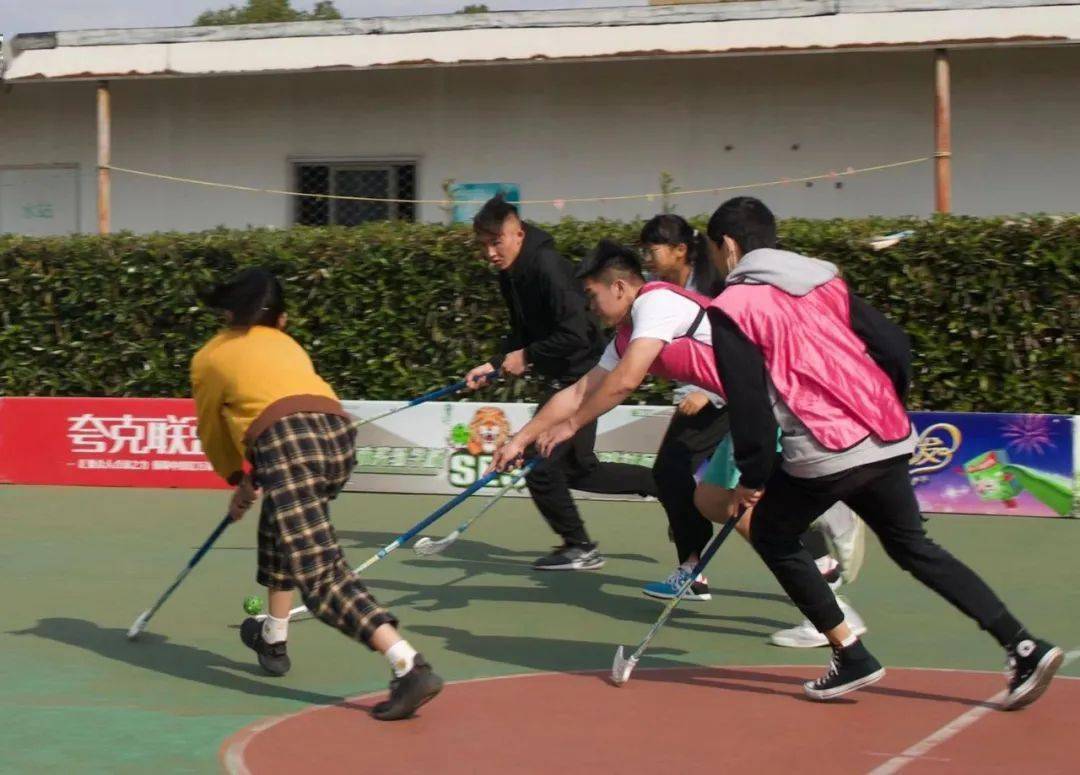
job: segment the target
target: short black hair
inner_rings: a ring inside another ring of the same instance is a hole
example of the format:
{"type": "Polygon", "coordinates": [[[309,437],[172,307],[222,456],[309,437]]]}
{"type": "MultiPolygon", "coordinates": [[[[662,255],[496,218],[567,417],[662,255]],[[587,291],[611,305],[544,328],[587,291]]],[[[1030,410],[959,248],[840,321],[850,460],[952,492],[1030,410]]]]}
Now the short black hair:
{"type": "Polygon", "coordinates": [[[761,201],[752,197],[736,197],[725,202],[714,212],[709,221],[707,230],[709,238],[717,244],[722,244],[724,236],[731,237],[744,254],[760,248],[775,248],[777,244],[776,219],[770,209],[761,201]]]}
{"type": "Polygon", "coordinates": [[[253,267],[244,270],[228,281],[219,284],[202,293],[201,298],[206,305],[214,309],[231,312],[231,324],[240,327],[259,325],[274,327],[285,310],[284,292],[281,283],[273,273],[263,267],[253,267]]]}
{"type": "Polygon", "coordinates": [[[511,216],[520,219],[518,208],[513,204],[507,201],[503,193],[499,193],[484,204],[474,217],[473,222],[474,232],[478,233],[496,235],[501,232],[504,222],[511,216]]]}
{"type": "Polygon", "coordinates": [[[597,280],[602,279],[609,283],[618,277],[629,277],[644,282],[645,280],[640,258],[632,248],[608,239],[602,239],[580,264],[576,274],[580,280],[597,280]]]}

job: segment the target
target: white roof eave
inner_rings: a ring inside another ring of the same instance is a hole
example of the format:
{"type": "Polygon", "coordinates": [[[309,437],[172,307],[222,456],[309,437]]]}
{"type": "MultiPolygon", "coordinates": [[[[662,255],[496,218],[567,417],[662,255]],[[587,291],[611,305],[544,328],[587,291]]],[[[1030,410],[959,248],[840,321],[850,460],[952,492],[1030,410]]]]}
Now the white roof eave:
{"type": "Polygon", "coordinates": [[[3,80],[9,82],[152,77],[189,77],[401,67],[498,64],[580,60],[830,52],[850,50],[923,49],[940,47],[1018,45],[1065,45],[1080,42],[1080,6],[1071,5],[992,9],[848,14],[822,16],[599,27],[469,29],[387,35],[369,34],[214,41],[68,46],[22,50],[9,62],[3,80]]]}

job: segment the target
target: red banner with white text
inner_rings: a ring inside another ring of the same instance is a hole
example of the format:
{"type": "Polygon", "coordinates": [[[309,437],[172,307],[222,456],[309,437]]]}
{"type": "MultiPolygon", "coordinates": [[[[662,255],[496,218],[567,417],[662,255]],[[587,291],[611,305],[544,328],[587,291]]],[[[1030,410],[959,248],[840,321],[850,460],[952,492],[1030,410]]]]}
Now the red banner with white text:
{"type": "Polygon", "coordinates": [[[189,488],[226,488],[222,479],[214,474],[197,438],[194,401],[187,399],[76,398],[1,398],[0,403],[0,483],[142,487],[189,488]]]}

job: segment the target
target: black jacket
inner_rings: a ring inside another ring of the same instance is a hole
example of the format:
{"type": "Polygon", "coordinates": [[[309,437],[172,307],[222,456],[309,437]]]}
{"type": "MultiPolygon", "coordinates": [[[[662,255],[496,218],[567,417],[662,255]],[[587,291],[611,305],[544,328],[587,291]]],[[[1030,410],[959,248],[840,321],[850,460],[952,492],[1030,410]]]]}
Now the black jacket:
{"type": "Polygon", "coordinates": [[[557,251],[551,234],[525,223],[525,235],[521,253],[510,269],[498,273],[499,287],[509,312],[511,332],[501,343],[498,355],[490,360],[497,367],[507,353],[524,348],[527,362],[536,374],[555,380],[576,380],[594,367],[607,344],[599,325],[587,311],[587,301],[580,281],[575,277],[573,264],[557,251]]]}

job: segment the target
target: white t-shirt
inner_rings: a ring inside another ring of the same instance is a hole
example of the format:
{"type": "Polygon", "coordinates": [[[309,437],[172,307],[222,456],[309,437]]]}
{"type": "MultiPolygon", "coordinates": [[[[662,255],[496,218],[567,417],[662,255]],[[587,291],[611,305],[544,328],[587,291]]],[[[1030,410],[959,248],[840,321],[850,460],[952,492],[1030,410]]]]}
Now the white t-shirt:
{"type": "MultiPolygon", "coordinates": [[[[701,308],[697,303],[666,288],[662,288],[639,295],[631,307],[632,330],[630,341],[642,338],[659,339],[667,343],[688,334],[690,328],[698,318],[701,308]]],[[[616,348],[614,337],[609,343],[597,365],[601,368],[611,372],[621,360],[616,348]]],[[[696,340],[711,346],[711,327],[704,316],[693,335],[696,340]]]]}

